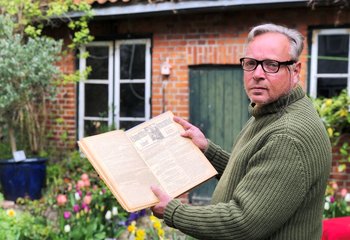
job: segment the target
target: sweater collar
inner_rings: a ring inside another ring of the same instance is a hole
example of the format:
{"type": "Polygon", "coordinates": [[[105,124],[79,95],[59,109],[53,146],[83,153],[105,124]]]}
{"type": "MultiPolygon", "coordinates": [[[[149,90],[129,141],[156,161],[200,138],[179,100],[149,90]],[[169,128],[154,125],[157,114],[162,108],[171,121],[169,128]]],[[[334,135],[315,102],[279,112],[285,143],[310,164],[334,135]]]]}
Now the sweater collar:
{"type": "Polygon", "coordinates": [[[254,107],[254,105],[252,102],[249,106],[249,112],[252,116],[257,117],[263,116],[264,115],[273,113],[282,112],[285,108],[293,103],[298,100],[304,97],[305,93],[300,85],[297,86],[297,87],[293,89],[286,95],[281,97],[277,100],[273,102],[258,108],[254,107]]]}

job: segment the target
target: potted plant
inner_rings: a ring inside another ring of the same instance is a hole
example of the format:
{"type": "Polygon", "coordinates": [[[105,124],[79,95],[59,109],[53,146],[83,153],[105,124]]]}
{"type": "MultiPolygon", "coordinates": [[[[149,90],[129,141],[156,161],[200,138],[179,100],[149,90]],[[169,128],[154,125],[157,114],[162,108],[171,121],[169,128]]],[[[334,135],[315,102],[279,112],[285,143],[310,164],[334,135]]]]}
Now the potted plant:
{"type": "MultiPolygon", "coordinates": [[[[28,197],[36,199],[41,197],[41,190],[45,183],[46,173],[46,166],[45,147],[47,143],[47,127],[48,117],[47,104],[55,98],[57,88],[59,80],[70,79],[63,75],[56,63],[60,59],[62,52],[62,41],[42,35],[43,29],[49,22],[68,11],[84,9],[88,11],[87,5],[82,1],[75,3],[69,0],[65,1],[36,1],[32,0],[18,1],[8,1],[0,0],[0,121],[3,132],[7,132],[8,139],[13,157],[0,161],[0,180],[5,198],[11,200],[15,200],[19,197],[28,197]],[[19,145],[21,150],[17,151],[19,145]]],[[[80,24],[75,24],[75,21],[70,21],[69,26],[77,32],[84,32],[72,38],[72,47],[90,40],[87,29],[86,18],[76,20],[80,24]]]]}

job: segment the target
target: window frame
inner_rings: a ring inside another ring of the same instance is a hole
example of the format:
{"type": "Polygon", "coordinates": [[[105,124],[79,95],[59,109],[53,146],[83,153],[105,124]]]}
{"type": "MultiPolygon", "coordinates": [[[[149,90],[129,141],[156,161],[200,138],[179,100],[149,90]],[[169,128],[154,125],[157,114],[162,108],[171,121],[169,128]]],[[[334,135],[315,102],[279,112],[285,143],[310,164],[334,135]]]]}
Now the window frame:
{"type": "Polygon", "coordinates": [[[337,29],[321,29],[313,30],[312,33],[311,55],[310,78],[310,89],[309,93],[311,97],[316,98],[317,96],[317,90],[318,78],[326,77],[327,78],[347,78],[347,88],[349,95],[350,93],[350,42],[349,40],[348,63],[348,73],[317,73],[318,67],[317,63],[318,61],[318,37],[321,35],[348,35],[350,39],[350,29],[343,28],[339,28],[337,29]]]}
{"type": "Polygon", "coordinates": [[[116,129],[119,129],[120,125],[120,121],[139,121],[141,122],[149,120],[151,116],[151,100],[150,102],[151,94],[151,43],[150,39],[132,39],[128,40],[100,41],[92,42],[80,48],[79,67],[81,73],[86,69],[86,58],[82,58],[87,47],[108,47],[108,79],[88,79],[79,81],[78,90],[79,91],[78,96],[78,140],[84,137],[85,120],[102,121],[107,122],[108,126],[115,125],[116,129]],[[120,80],[119,46],[122,44],[145,44],[146,48],[145,49],[145,79],[135,80],[120,80]],[[145,83],[145,109],[144,107],[145,117],[120,117],[119,111],[120,109],[120,84],[130,82],[135,83],[145,83]],[[85,84],[104,84],[108,85],[108,117],[93,117],[85,116],[85,84]]]}

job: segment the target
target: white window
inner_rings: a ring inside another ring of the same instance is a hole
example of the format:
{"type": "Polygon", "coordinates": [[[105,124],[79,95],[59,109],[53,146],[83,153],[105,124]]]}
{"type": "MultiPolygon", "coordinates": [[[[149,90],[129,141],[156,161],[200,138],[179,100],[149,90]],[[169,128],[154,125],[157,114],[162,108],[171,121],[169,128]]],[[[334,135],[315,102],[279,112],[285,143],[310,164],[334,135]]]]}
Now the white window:
{"type": "Polygon", "coordinates": [[[79,69],[83,70],[90,66],[92,70],[88,77],[88,79],[79,83],[79,121],[78,119],[79,138],[103,132],[109,129],[128,129],[150,118],[150,41],[147,39],[140,39],[136,40],[131,40],[100,42],[93,42],[80,49],[81,57],[86,50],[90,55],[86,58],[80,57],[79,62],[79,69]]]}
{"type": "Polygon", "coordinates": [[[331,97],[337,95],[343,89],[350,89],[350,63],[349,59],[350,55],[350,29],[323,29],[321,30],[314,30],[312,35],[311,58],[310,90],[310,96],[315,97],[331,97]]]}

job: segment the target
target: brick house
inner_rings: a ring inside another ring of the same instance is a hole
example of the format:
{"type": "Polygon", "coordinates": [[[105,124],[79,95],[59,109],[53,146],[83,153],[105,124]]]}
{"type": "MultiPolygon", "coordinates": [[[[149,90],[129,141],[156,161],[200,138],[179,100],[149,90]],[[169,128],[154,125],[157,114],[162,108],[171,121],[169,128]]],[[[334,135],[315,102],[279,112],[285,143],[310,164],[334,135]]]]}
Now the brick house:
{"type": "MultiPolygon", "coordinates": [[[[54,131],[53,140],[58,146],[74,148],[76,139],[98,132],[102,128],[112,124],[117,128],[128,128],[170,109],[177,115],[189,119],[203,130],[209,137],[222,144],[229,151],[232,144],[232,140],[248,117],[246,107],[248,103],[242,84],[242,71],[239,65],[239,59],[243,56],[246,36],[251,27],[257,24],[271,22],[288,26],[297,29],[306,36],[305,48],[300,59],[302,63],[301,84],[310,96],[331,96],[350,86],[350,11],[346,8],[339,12],[339,8],[320,4],[312,9],[306,0],[267,0],[263,1],[251,0],[220,0],[214,1],[191,0],[91,0],[95,15],[90,25],[95,40],[80,51],[89,51],[90,55],[87,59],[80,59],[78,53],[67,56],[59,65],[67,73],[90,66],[94,68],[87,81],[62,87],[56,105],[52,106],[52,115],[63,117],[63,123],[51,122],[54,131]],[[63,143],[59,137],[63,132],[67,133],[67,138],[63,143]]],[[[331,178],[342,179],[345,187],[350,187],[350,180],[346,173],[338,173],[334,171],[331,178]]],[[[68,43],[68,30],[62,26],[53,31],[53,35],[65,38],[68,43]]]]}

